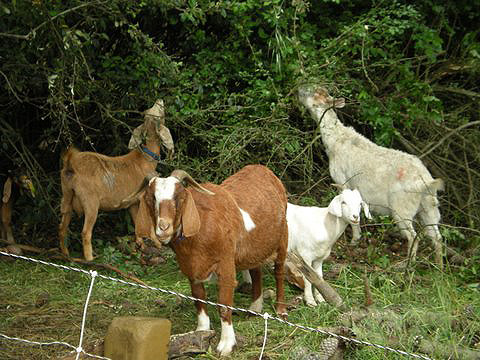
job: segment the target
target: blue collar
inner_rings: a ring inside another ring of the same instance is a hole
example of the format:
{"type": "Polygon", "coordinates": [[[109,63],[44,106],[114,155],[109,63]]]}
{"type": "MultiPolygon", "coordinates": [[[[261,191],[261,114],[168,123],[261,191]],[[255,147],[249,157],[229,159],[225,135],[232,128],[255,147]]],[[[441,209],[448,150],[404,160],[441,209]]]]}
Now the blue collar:
{"type": "Polygon", "coordinates": [[[177,245],[184,241],[186,238],[182,230],[183,230],[181,225],[180,225],[176,232],[176,236],[173,241],[175,245],[177,245]]]}
{"type": "Polygon", "coordinates": [[[145,146],[141,146],[142,151],[144,152],[150,156],[155,160],[158,161],[161,159],[159,155],[153,152],[146,147],[145,146]]]}
{"type": "Polygon", "coordinates": [[[181,244],[186,238],[182,232],[180,235],[176,236],[172,242],[171,241],[172,246],[177,246],[181,244]]]}

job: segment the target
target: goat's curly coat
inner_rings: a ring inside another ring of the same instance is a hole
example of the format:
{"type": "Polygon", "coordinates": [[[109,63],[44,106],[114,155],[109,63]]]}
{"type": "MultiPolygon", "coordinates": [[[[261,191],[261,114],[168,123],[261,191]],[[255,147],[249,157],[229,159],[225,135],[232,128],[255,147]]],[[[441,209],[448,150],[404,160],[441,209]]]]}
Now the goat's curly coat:
{"type": "MultiPolygon", "coordinates": [[[[437,197],[437,191],[443,190],[444,184],[441,179],[433,179],[429,171],[418,157],[401,151],[384,147],[377,145],[357,132],[351,127],[344,126],[338,118],[333,107],[343,107],[345,103],[344,99],[335,99],[329,96],[326,90],[320,88],[315,91],[308,87],[299,88],[299,100],[307,107],[315,121],[319,123],[322,140],[329,159],[329,168],[332,179],[339,184],[343,184],[352,189],[359,189],[363,199],[369,204],[371,212],[383,215],[392,215],[403,237],[407,238],[411,259],[415,260],[418,243],[412,220],[418,215],[425,227],[426,235],[431,238],[435,249],[435,259],[440,268],[443,264],[441,236],[438,227],[440,219],[439,204],[437,197]]],[[[358,226],[353,226],[354,242],[360,237],[360,231],[358,226]]]]}

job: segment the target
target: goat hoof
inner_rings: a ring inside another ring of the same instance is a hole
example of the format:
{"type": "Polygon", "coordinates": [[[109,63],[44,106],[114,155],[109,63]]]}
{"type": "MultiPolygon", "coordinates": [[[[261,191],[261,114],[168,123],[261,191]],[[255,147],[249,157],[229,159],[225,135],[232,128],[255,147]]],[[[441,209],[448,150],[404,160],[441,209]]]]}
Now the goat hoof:
{"type": "Polygon", "coordinates": [[[285,311],[278,314],[278,315],[281,319],[286,320],[288,319],[288,313],[285,311]]]}
{"type": "Polygon", "coordinates": [[[60,248],[60,251],[63,256],[67,258],[69,258],[70,257],[68,249],[64,248],[60,248]]]}
{"type": "Polygon", "coordinates": [[[229,339],[224,339],[220,341],[216,349],[220,356],[226,356],[230,355],[233,350],[233,349],[236,344],[235,338],[232,339],[228,338],[229,339]]]}

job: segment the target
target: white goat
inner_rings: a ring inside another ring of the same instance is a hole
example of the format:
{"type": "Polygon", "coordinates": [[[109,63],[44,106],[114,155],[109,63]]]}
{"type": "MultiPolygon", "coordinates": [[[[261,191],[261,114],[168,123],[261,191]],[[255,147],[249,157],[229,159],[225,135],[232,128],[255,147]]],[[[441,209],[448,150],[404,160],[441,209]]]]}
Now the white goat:
{"type": "MultiPolygon", "coordinates": [[[[349,224],[358,226],[360,222],[360,214],[362,206],[366,217],[370,219],[370,214],[368,206],[363,200],[358,190],[343,189],[343,191],[332,200],[328,207],[301,206],[288,203],[287,208],[288,240],[288,252],[293,252],[297,254],[310,266],[314,269],[319,277],[323,279],[323,272],[322,268],[323,262],[329,255],[333,246],[349,224]]],[[[315,289],[315,300],[312,291],[312,284],[303,276],[305,285],[304,290],[304,298],[307,305],[311,306],[315,306],[319,303],[325,301],[322,295],[315,289]]]]}
{"type": "MultiPolygon", "coordinates": [[[[324,89],[315,89],[307,86],[299,88],[299,100],[310,112],[315,121],[319,124],[322,140],[328,156],[330,174],[334,181],[359,190],[363,198],[369,205],[373,213],[384,215],[391,215],[396,223],[403,237],[407,238],[410,260],[415,261],[418,244],[413,224],[414,218],[417,214],[425,227],[426,235],[431,238],[435,249],[435,260],[439,267],[443,266],[441,237],[438,227],[440,219],[439,204],[436,191],[443,190],[444,184],[441,179],[434,179],[418,157],[400,151],[379,146],[356,132],[353,128],[344,126],[337,117],[333,107],[342,108],[345,103],[344,99],[332,99],[324,89]]],[[[359,226],[353,225],[353,242],[357,241],[360,236],[359,226]]]]}

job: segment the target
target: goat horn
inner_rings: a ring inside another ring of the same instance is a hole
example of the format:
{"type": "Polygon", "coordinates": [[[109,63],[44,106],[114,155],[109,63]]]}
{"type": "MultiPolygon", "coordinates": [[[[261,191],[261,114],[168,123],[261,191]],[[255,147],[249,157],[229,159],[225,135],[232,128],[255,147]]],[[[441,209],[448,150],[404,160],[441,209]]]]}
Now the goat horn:
{"type": "Polygon", "coordinates": [[[191,185],[197,190],[203,193],[211,195],[214,195],[214,193],[210,191],[203,187],[189,175],[186,171],[177,169],[172,172],[170,176],[177,178],[180,182],[185,181],[189,184],[191,185]]]}
{"type": "Polygon", "coordinates": [[[331,185],[338,189],[340,191],[342,191],[346,189],[347,188],[345,184],[341,184],[333,183],[331,185]]]}
{"type": "Polygon", "coordinates": [[[156,177],[160,177],[160,176],[156,171],[152,171],[146,175],[144,179],[144,183],[142,184],[142,188],[146,185],[144,184],[148,184],[152,178],[156,177]]]}
{"type": "Polygon", "coordinates": [[[121,207],[126,207],[137,200],[139,195],[143,192],[149,183],[152,178],[157,177],[160,175],[155,171],[151,171],[153,172],[147,174],[142,182],[142,183],[139,188],[135,192],[131,194],[121,201],[120,206],[121,207]]]}

